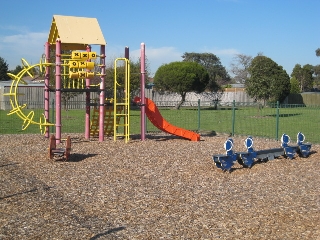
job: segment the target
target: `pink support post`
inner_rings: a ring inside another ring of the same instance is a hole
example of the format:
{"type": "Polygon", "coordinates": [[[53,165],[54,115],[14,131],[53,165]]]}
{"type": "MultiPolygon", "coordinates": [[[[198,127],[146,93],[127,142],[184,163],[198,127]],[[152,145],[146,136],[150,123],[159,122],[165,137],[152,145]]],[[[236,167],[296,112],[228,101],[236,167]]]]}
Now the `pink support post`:
{"type": "MultiPolygon", "coordinates": [[[[50,107],[49,102],[50,96],[49,91],[50,73],[50,66],[46,66],[45,71],[45,76],[44,99],[44,112],[45,110],[44,116],[46,120],[46,122],[49,122],[49,109],[50,107]]],[[[45,44],[45,56],[47,64],[49,61],[50,63],[50,44],[51,43],[47,42],[45,44]]],[[[45,129],[45,137],[48,138],[49,138],[50,133],[49,130],[49,126],[46,126],[45,129]]]]}
{"type": "MultiPolygon", "coordinates": [[[[85,123],[85,139],[89,139],[90,137],[90,103],[90,91],[89,93],[90,85],[90,79],[88,78],[86,78],[86,87],[87,91],[86,92],[86,106],[85,123]]],[[[91,46],[87,46],[86,50],[87,52],[91,52],[91,46]]],[[[87,69],[87,73],[88,72],[91,70],[87,69]]],[[[90,62],[90,59],[86,60],[89,62],[90,62]]]]}
{"type": "Polygon", "coordinates": [[[56,90],[55,88],[56,94],[56,144],[62,143],[61,142],[61,43],[60,39],[57,39],[56,42],[56,70],[55,68],[56,74],[55,72],[56,78],[56,90]]]}
{"type": "Polygon", "coordinates": [[[145,121],[146,121],[145,114],[145,44],[143,43],[141,43],[141,82],[140,86],[141,90],[141,140],[144,141],[145,139],[146,130],[145,121]]]}
{"type": "Polygon", "coordinates": [[[101,78],[100,87],[100,97],[99,116],[99,142],[103,142],[104,140],[104,113],[105,109],[104,105],[105,99],[105,45],[101,45],[100,50],[100,59],[101,75],[100,80],[101,78]]]}

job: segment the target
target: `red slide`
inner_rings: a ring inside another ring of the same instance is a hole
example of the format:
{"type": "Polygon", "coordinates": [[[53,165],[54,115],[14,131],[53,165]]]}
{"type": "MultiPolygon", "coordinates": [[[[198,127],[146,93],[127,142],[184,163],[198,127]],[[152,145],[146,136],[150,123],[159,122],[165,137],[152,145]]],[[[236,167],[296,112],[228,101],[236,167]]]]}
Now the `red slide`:
{"type": "MultiPolygon", "coordinates": [[[[192,141],[200,141],[200,135],[192,131],[177,127],[167,122],[162,116],[157,107],[153,101],[147,98],[145,98],[146,109],[145,110],[147,116],[150,121],[160,130],[170,134],[182,137],[188,139],[192,141]]],[[[136,102],[140,102],[142,100],[138,97],[135,97],[134,101],[136,102]]]]}

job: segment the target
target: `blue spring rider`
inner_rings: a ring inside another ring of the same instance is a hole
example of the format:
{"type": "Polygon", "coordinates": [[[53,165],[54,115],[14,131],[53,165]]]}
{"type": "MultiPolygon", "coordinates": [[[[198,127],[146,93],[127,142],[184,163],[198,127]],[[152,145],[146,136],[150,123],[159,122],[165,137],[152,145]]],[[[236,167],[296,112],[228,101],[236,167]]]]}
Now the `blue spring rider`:
{"type": "Polygon", "coordinates": [[[233,165],[237,160],[237,154],[234,153],[232,149],[233,149],[233,140],[234,139],[230,138],[229,139],[228,138],[224,144],[224,147],[226,151],[226,155],[221,154],[213,156],[213,159],[216,166],[224,171],[230,171],[233,165]]]}
{"type": "Polygon", "coordinates": [[[293,145],[291,146],[289,145],[290,141],[290,138],[287,134],[283,134],[281,138],[282,146],[283,149],[285,154],[288,158],[293,159],[293,158],[296,152],[297,153],[301,156],[304,157],[308,157],[310,152],[311,146],[311,144],[309,143],[304,143],[305,137],[303,133],[299,132],[297,135],[297,145],[293,145]]]}
{"type": "Polygon", "coordinates": [[[245,147],[247,148],[247,152],[240,152],[239,155],[238,161],[242,166],[246,167],[251,168],[254,163],[256,156],[257,158],[257,153],[258,152],[254,151],[253,144],[253,139],[250,135],[245,141],[245,147]]]}
{"type": "Polygon", "coordinates": [[[224,144],[224,147],[226,151],[226,154],[213,155],[213,160],[216,166],[224,171],[230,172],[234,163],[238,162],[240,164],[244,167],[248,168],[252,167],[256,160],[261,160],[263,161],[272,160],[278,157],[283,156],[293,160],[295,154],[299,154],[299,156],[304,157],[308,157],[310,153],[311,145],[310,143],[304,143],[305,137],[300,131],[297,135],[297,145],[289,145],[290,141],[290,137],[286,134],[283,134],[281,138],[281,148],[274,148],[256,151],[254,150],[253,145],[253,138],[250,136],[245,139],[245,146],[247,150],[246,152],[235,152],[232,150],[234,145],[232,138],[228,138],[224,144]]]}

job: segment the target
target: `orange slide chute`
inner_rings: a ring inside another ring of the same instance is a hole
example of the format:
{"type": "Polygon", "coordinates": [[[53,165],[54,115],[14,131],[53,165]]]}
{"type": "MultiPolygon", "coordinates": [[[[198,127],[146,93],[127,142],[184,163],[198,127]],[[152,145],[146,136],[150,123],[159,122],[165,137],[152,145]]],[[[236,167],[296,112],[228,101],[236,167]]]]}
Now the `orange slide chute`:
{"type": "MultiPolygon", "coordinates": [[[[192,131],[177,127],[171,124],[164,119],[158,109],[154,102],[150,99],[149,98],[145,98],[145,102],[146,106],[145,111],[148,118],[153,124],[155,126],[162,131],[163,131],[170,134],[182,137],[188,139],[192,141],[200,141],[200,135],[192,131]]],[[[136,102],[140,102],[142,100],[138,97],[135,97],[134,101],[136,102]]]]}

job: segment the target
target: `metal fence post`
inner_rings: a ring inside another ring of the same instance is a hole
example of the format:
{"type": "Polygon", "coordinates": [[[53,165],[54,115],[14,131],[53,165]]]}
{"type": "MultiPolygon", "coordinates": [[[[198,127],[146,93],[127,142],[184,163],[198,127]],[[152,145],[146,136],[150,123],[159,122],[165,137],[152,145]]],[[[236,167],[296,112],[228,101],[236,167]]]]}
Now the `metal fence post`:
{"type": "Polygon", "coordinates": [[[200,130],[200,99],[198,99],[198,133],[200,130]]]}
{"type": "Polygon", "coordinates": [[[235,100],[233,100],[232,109],[232,134],[230,135],[234,136],[235,128],[235,100]]]}
{"type": "Polygon", "coordinates": [[[277,101],[277,104],[276,109],[277,107],[276,114],[276,139],[278,142],[279,138],[279,101],[277,101]]]}

